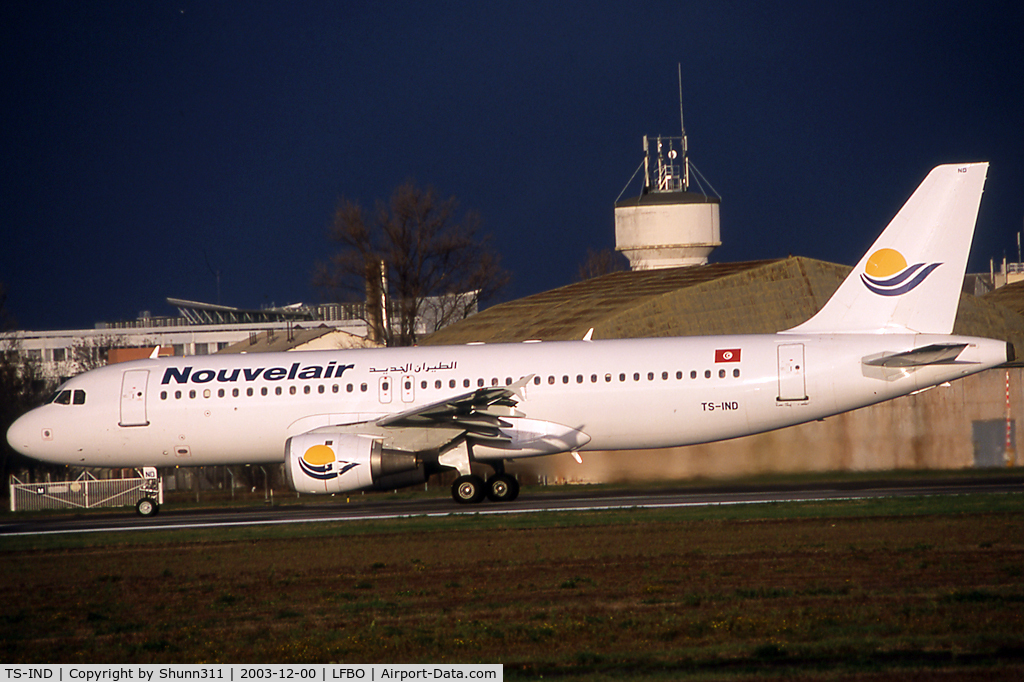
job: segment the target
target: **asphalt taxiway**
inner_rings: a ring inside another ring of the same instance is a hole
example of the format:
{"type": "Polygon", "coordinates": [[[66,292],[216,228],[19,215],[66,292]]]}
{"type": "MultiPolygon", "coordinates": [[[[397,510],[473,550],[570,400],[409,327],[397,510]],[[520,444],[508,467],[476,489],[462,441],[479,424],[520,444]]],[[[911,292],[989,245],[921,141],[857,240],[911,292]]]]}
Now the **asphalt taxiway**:
{"type": "Polygon", "coordinates": [[[396,519],[400,518],[543,513],[641,508],[645,509],[869,498],[975,494],[1024,493],[1024,476],[1002,476],[993,477],[970,477],[927,480],[884,480],[763,487],[749,486],[720,486],[700,488],[645,490],[591,490],[584,487],[567,487],[554,492],[549,488],[525,488],[519,499],[512,503],[461,505],[446,497],[392,500],[380,495],[325,498],[302,504],[222,509],[174,509],[173,505],[165,505],[156,517],[141,518],[130,512],[92,512],[25,516],[10,514],[0,524],[0,536],[7,536],[209,528],[396,519]]]}

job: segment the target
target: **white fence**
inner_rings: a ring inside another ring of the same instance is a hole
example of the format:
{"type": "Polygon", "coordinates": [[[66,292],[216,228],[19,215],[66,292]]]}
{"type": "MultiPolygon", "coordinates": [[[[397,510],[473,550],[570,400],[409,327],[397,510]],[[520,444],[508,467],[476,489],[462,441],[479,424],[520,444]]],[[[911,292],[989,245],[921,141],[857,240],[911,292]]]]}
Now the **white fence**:
{"type": "Polygon", "coordinates": [[[159,504],[163,504],[163,486],[162,479],[154,476],[113,479],[97,479],[86,471],[74,481],[24,483],[11,475],[10,488],[10,511],[30,511],[34,510],[134,506],[143,498],[152,498],[159,504]]]}

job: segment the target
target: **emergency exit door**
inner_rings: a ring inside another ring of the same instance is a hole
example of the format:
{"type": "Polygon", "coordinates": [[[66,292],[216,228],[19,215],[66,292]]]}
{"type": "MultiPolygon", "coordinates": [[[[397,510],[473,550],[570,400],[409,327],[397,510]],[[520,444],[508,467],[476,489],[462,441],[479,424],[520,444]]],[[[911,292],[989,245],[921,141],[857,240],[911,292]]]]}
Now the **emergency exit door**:
{"type": "Polygon", "coordinates": [[[120,407],[120,427],[146,426],[149,424],[147,416],[146,399],[146,392],[149,374],[149,370],[128,370],[123,373],[120,407]]]}
{"type": "Polygon", "coordinates": [[[804,344],[785,344],[778,347],[778,401],[800,401],[807,400],[804,360],[804,344]]]}

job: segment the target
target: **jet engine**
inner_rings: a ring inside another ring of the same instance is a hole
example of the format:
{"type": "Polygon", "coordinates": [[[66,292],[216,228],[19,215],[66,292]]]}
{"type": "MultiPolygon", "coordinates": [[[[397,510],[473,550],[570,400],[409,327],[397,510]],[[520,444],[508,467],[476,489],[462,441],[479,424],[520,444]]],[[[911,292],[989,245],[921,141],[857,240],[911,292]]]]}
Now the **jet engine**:
{"type": "Polygon", "coordinates": [[[321,434],[302,434],[288,439],[285,448],[285,473],[288,484],[299,493],[329,494],[369,489],[387,490],[424,482],[427,477],[424,465],[415,454],[385,450],[380,440],[354,435],[325,433],[321,434]]]}

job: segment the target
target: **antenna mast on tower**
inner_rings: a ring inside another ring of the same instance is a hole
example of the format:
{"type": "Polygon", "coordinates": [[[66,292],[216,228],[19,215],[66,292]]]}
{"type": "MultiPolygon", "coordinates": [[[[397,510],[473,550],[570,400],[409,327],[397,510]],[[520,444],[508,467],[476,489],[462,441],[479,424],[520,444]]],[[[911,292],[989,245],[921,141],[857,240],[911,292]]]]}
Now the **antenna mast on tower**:
{"type": "Polygon", "coordinates": [[[683,191],[688,191],[689,185],[689,172],[688,149],[687,134],[686,136],[683,114],[682,85],[681,76],[681,62],[677,64],[679,96],[680,124],[681,126],[681,138],[683,162],[683,191]]]}

